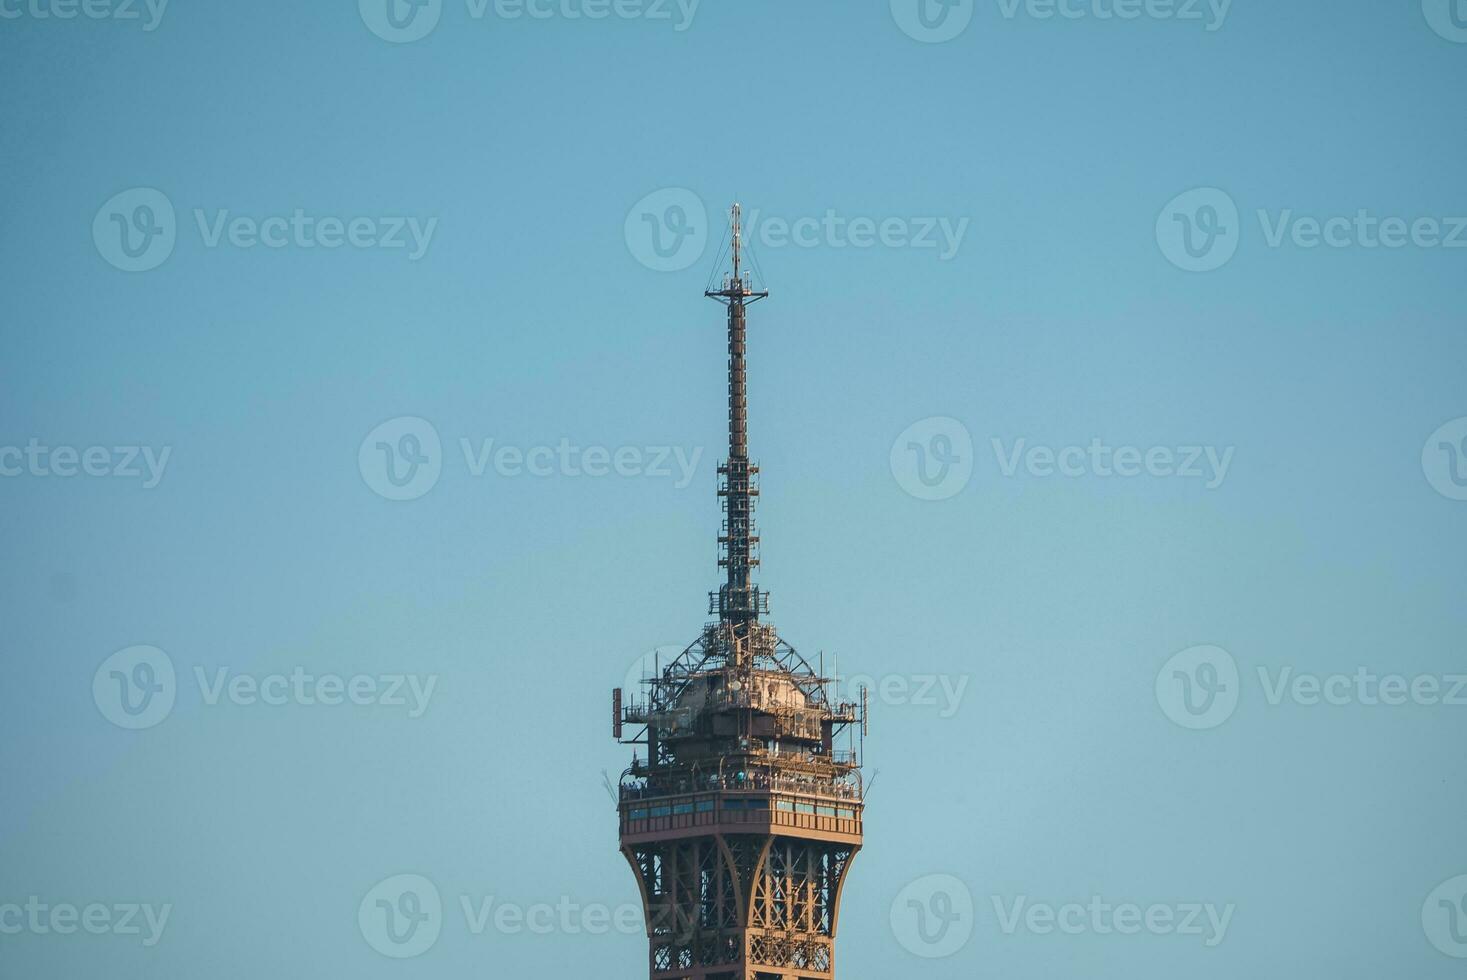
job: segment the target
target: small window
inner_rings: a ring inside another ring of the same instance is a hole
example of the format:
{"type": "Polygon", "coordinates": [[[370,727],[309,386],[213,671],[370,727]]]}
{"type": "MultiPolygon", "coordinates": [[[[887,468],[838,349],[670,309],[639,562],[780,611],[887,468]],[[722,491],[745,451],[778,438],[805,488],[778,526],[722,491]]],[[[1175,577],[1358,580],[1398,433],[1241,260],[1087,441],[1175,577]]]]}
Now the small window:
{"type": "Polygon", "coordinates": [[[808,814],[814,814],[814,809],[813,805],[804,803],[797,803],[795,806],[796,812],[808,814]]]}
{"type": "Polygon", "coordinates": [[[693,806],[691,802],[679,803],[674,805],[672,810],[673,814],[678,815],[689,814],[693,812],[693,806]]]}
{"type": "Polygon", "coordinates": [[[782,811],[791,812],[794,810],[794,804],[792,801],[780,799],[776,801],[776,808],[782,811]]]}
{"type": "Polygon", "coordinates": [[[650,812],[652,817],[660,817],[670,815],[671,809],[668,805],[658,806],[652,807],[650,812]]]}
{"type": "Polygon", "coordinates": [[[854,819],[855,815],[855,811],[853,809],[843,808],[837,808],[837,816],[846,819],[854,819]]]}
{"type": "Polygon", "coordinates": [[[833,806],[817,806],[816,811],[819,815],[830,816],[836,816],[836,810],[833,806]]]}
{"type": "Polygon", "coordinates": [[[632,808],[629,812],[629,819],[634,820],[642,820],[648,818],[648,809],[644,807],[642,808],[632,808]]]}
{"type": "Polygon", "coordinates": [[[708,812],[714,810],[714,802],[711,800],[699,800],[696,804],[696,808],[697,812],[708,812]]]}

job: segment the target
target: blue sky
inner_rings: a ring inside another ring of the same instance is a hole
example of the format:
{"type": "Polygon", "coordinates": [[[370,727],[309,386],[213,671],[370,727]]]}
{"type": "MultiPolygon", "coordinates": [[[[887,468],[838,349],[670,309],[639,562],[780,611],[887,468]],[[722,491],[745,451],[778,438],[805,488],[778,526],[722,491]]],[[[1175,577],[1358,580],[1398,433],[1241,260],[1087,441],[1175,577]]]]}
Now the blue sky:
{"type": "Polygon", "coordinates": [[[841,977],[1449,976],[1461,969],[1430,920],[1437,887],[1464,873],[1464,704],[1315,704],[1290,685],[1299,674],[1446,678],[1463,669],[1466,509],[1442,442],[1463,450],[1465,249],[1447,243],[1467,206],[1462,170],[1467,45],[1446,3],[1154,4],[1123,20],[1112,2],[958,5],[926,35],[914,2],[628,6],[594,21],[585,0],[536,7],[545,17],[445,0],[422,38],[398,41],[370,3],[92,6],[117,17],[57,19],[63,0],[0,2],[0,156],[9,178],[0,237],[0,448],[6,684],[0,687],[0,903],[170,904],[162,937],[0,932],[0,971],[18,975],[431,977],[471,971],[641,974],[645,940],[620,931],[471,929],[460,903],[622,905],[636,898],[602,780],[630,761],[608,732],[609,693],[644,652],[694,640],[715,583],[716,467],[725,433],[723,311],[702,297],[731,200],[756,213],[752,246],[772,298],[750,310],[751,444],[763,467],[761,575],[782,634],[802,651],[893,685],[873,706],[866,839],[841,910],[841,977]],[[1002,924],[1018,899],[1058,908],[1094,897],[1110,905],[1234,907],[1224,937],[1057,931],[1002,924]],[[365,942],[356,912],[379,881],[421,874],[442,895],[442,936],[419,956],[394,960],[365,942]],[[108,720],[109,656],[142,645],[164,652],[176,675],[172,710],[139,731],[108,720]],[[1219,647],[1238,671],[1226,717],[1178,724],[1172,657],[1219,647]],[[902,910],[951,877],[973,902],[958,948],[934,958],[902,910]],[[375,461],[432,432],[424,477],[398,501],[375,461]],[[296,694],[294,673],[371,679],[355,705],[296,694]],[[673,203],[700,233],[660,271],[643,228],[674,237],[673,203]],[[1088,446],[1173,459],[1132,477],[1103,474],[1088,446]],[[1229,459],[1218,480],[1178,473],[1192,446],[1229,459]],[[957,467],[929,486],[911,444],[957,467]],[[952,248],[910,244],[943,227],[963,231],[952,248]],[[1403,245],[1370,247],[1389,219],[1407,228],[1403,245]],[[952,703],[915,696],[928,679],[963,693],[952,703]],[[416,717],[407,677],[436,683],[416,717]],[[148,265],[128,272],[121,230],[148,265]],[[1333,218],[1337,245],[1306,245],[1333,218]],[[862,248],[860,224],[891,232],[862,248]],[[1081,469],[1050,471],[1044,450],[1081,469]]]}

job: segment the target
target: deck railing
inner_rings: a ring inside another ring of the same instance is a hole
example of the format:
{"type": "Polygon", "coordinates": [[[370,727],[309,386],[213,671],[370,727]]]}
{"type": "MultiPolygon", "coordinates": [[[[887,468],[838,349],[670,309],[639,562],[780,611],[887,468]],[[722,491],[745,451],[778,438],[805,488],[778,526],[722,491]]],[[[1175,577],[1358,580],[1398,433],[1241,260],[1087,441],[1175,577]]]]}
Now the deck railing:
{"type": "Polygon", "coordinates": [[[756,771],[751,773],[720,776],[712,774],[692,780],[683,780],[671,787],[652,787],[642,780],[621,783],[620,799],[624,801],[676,796],[713,791],[754,792],[779,792],[849,801],[859,801],[861,797],[860,786],[854,783],[811,778],[770,775],[756,771]]]}
{"type": "Polygon", "coordinates": [[[753,824],[861,836],[861,804],[859,800],[822,797],[776,791],[768,794],[711,792],[623,801],[620,810],[622,834],[636,834],[731,824],[753,824]]]}

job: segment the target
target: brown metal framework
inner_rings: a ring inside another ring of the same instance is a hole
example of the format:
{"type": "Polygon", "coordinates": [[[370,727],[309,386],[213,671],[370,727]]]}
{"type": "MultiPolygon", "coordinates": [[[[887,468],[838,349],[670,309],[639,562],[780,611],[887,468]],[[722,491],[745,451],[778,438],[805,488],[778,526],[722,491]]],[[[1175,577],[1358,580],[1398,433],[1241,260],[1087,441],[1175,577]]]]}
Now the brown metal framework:
{"type": "Polygon", "coordinates": [[[731,212],[732,274],[704,294],[728,306],[729,457],[720,466],[719,494],[726,512],[718,544],[726,579],[710,599],[710,612],[718,615],[692,644],[647,683],[645,698],[613,691],[613,729],[621,741],[646,747],[620,779],[619,808],[621,850],[635,873],[646,916],[651,980],[833,980],[835,939],[840,899],[850,861],[862,843],[863,791],[857,750],[836,747],[838,735],[865,735],[865,704],[833,702],[826,679],[759,617],[768,611],[768,597],[752,581],[759,541],[754,522],[758,468],[748,457],[745,307],[769,294],[755,289],[741,267],[742,245],[739,204],[731,212]],[[623,739],[625,726],[640,727],[636,735],[623,739]]]}

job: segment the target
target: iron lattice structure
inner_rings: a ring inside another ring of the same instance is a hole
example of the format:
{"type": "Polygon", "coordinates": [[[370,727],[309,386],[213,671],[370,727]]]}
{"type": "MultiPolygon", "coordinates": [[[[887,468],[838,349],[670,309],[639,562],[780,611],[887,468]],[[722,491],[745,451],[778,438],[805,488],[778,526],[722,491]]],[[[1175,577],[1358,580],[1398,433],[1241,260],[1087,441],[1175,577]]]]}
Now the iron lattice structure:
{"type": "Polygon", "coordinates": [[[621,850],[635,873],[645,909],[651,980],[832,980],[840,896],[852,858],[862,845],[863,791],[857,750],[837,748],[837,739],[866,733],[866,703],[835,702],[827,679],[760,618],[768,612],[768,597],[751,579],[759,560],[755,518],[758,467],[749,459],[745,308],[769,293],[755,290],[743,270],[739,204],[731,212],[732,273],[704,294],[727,305],[729,457],[719,466],[719,496],[723,506],[719,562],[727,577],[710,599],[709,613],[717,616],[685,650],[648,680],[642,697],[613,691],[613,729],[618,740],[646,747],[621,777],[618,802],[621,850]]]}

